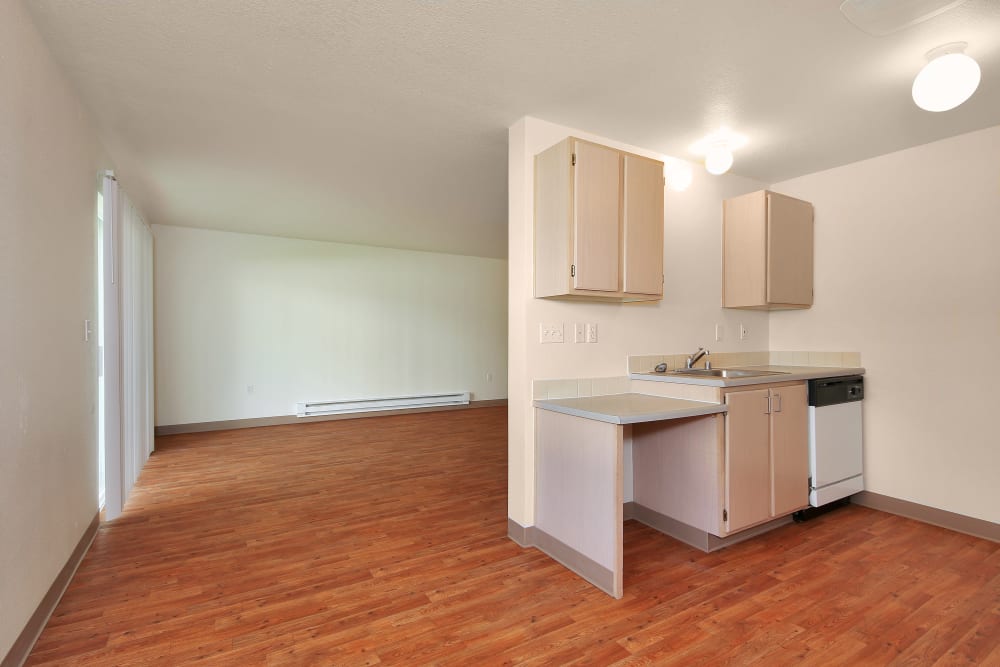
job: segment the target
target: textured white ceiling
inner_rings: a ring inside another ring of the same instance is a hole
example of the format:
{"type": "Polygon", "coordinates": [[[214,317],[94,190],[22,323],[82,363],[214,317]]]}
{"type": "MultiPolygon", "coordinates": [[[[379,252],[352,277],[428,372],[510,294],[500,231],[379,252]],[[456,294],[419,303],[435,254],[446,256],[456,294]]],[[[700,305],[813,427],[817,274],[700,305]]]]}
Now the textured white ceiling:
{"type": "Polygon", "coordinates": [[[854,27],[837,11],[841,0],[610,0],[579,2],[544,0],[119,0],[26,0],[42,33],[92,111],[128,190],[152,222],[276,235],[500,257],[506,256],[506,129],[522,116],[531,115],[683,158],[699,137],[725,123],[750,139],[736,157],[735,172],[769,183],[1000,123],[1000,0],[970,0],[945,14],[892,35],[873,38],[854,27]],[[979,92],[961,108],[940,115],[913,106],[908,91],[928,49],[949,41],[965,41],[984,71],[979,92]]]}

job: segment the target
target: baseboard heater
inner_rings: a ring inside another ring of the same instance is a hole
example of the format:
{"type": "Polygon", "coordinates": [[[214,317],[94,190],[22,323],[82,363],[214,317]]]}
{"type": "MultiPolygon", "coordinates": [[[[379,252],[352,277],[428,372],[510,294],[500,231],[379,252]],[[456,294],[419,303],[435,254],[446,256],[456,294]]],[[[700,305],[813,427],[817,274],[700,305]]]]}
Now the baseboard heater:
{"type": "Polygon", "coordinates": [[[430,394],[395,397],[360,399],[346,399],[318,402],[301,402],[296,404],[296,413],[298,417],[356,413],[390,410],[437,407],[470,404],[470,392],[430,394]]]}

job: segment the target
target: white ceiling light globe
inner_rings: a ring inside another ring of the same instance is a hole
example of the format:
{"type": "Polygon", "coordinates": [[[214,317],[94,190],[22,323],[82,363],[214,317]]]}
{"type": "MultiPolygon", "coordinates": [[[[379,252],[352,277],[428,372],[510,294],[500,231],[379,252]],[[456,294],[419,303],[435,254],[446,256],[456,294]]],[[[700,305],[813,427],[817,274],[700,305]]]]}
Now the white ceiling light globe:
{"type": "Polygon", "coordinates": [[[915,77],[912,88],[912,97],[917,106],[927,111],[938,112],[950,110],[965,102],[975,91],[980,83],[981,75],[980,67],[976,61],[963,53],[952,52],[936,57],[925,65],[915,77]]]}
{"type": "Polygon", "coordinates": [[[717,175],[725,174],[731,167],[734,160],[732,152],[725,146],[712,146],[707,150],[705,158],[705,168],[710,174],[717,175]]]}

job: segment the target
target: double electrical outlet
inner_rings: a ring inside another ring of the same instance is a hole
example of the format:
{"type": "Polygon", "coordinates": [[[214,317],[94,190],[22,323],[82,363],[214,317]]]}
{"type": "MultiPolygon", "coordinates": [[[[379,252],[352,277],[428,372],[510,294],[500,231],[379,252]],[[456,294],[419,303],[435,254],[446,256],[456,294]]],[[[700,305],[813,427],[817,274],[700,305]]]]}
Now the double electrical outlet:
{"type": "MultiPolygon", "coordinates": [[[[540,343],[563,343],[565,339],[564,336],[564,327],[563,323],[544,323],[540,325],[540,343]]],[[[574,323],[574,342],[579,343],[594,343],[598,342],[598,325],[595,323],[574,323]]]]}

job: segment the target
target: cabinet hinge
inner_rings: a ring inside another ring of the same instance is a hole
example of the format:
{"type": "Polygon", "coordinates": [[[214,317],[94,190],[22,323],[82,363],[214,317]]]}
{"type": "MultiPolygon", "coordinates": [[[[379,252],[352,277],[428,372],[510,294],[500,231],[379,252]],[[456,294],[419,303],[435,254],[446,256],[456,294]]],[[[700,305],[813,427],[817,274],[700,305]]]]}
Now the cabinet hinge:
{"type": "Polygon", "coordinates": [[[575,277],[575,265],[571,265],[571,277],[575,277]]]}
{"type": "Polygon", "coordinates": [[[572,166],[576,166],[577,162],[577,158],[576,153],[572,153],[571,158],[571,162],[572,166]]]}
{"type": "Polygon", "coordinates": [[[728,513],[726,509],[724,509],[723,512],[723,522],[728,521],[728,513]]]}
{"type": "Polygon", "coordinates": [[[666,179],[664,175],[663,180],[663,185],[665,188],[666,184],[666,179]]]}

